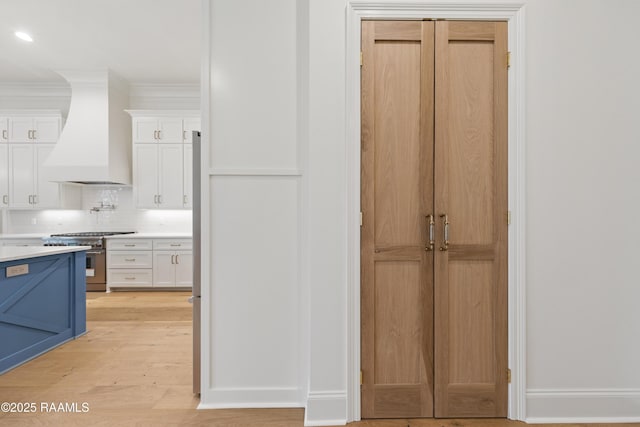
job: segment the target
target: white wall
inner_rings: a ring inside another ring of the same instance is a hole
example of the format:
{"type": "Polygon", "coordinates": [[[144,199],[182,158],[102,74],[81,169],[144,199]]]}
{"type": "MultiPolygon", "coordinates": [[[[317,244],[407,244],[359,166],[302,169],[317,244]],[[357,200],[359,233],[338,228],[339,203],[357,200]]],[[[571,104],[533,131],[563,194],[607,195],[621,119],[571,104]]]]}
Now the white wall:
{"type": "Polygon", "coordinates": [[[205,0],[203,9],[209,21],[205,44],[208,48],[210,73],[204,85],[212,88],[204,102],[204,111],[210,111],[209,122],[204,124],[204,141],[211,142],[203,156],[203,206],[211,214],[205,226],[203,263],[204,288],[202,292],[204,348],[201,408],[303,406],[302,352],[300,338],[305,324],[300,321],[305,309],[299,306],[302,299],[300,227],[301,187],[298,115],[298,86],[296,29],[296,0],[238,2],[230,0],[205,0]]]}
{"type": "MultiPolygon", "coordinates": [[[[287,404],[271,387],[302,387],[308,424],[331,424],[346,420],[347,360],[346,217],[345,123],[345,0],[308,0],[309,15],[298,17],[298,25],[308,25],[306,55],[292,47],[292,20],[297,10],[293,1],[236,3],[230,0],[204,0],[211,4],[212,56],[212,168],[282,170],[305,166],[301,177],[300,216],[294,220],[295,193],[288,179],[221,177],[211,170],[211,238],[215,243],[211,254],[212,298],[208,303],[215,320],[229,325],[227,332],[213,324],[210,339],[210,390],[202,393],[205,405],[251,406],[253,394],[214,393],[215,389],[230,390],[234,385],[264,392],[260,403],[287,404]],[[241,366],[232,364],[230,355],[249,351],[253,342],[263,343],[265,328],[251,329],[248,324],[282,325],[285,318],[293,319],[299,307],[305,336],[298,343],[291,328],[272,332],[276,344],[299,351],[279,361],[272,352],[252,362],[281,375],[251,379],[241,366]],[[240,310],[242,297],[266,288],[289,295],[276,303],[269,297],[263,305],[250,301],[246,311],[231,311],[224,307],[225,299],[240,310]],[[241,271],[248,265],[262,265],[262,252],[291,253],[291,257],[267,255],[279,272],[262,275],[241,271]],[[246,209],[267,212],[260,217],[266,231],[244,226],[236,217],[250,222],[246,209]],[[307,371],[298,378],[283,365],[296,363],[299,357],[307,371]],[[307,224],[300,229],[296,258],[292,224],[307,224]],[[296,306],[295,292],[308,292],[308,304],[296,306]],[[309,112],[295,116],[290,110],[295,105],[293,90],[298,90],[298,111],[309,112]],[[241,252],[236,242],[248,244],[255,233],[254,248],[241,252]],[[308,126],[308,133],[297,131],[299,146],[295,147],[296,124],[308,126]],[[235,330],[231,348],[215,346],[229,339],[235,330]],[[247,61],[242,53],[249,50],[258,54],[247,61]],[[303,86],[293,86],[297,69],[299,82],[308,79],[303,86]],[[228,250],[236,251],[233,258],[223,254],[228,250]],[[295,165],[296,149],[301,162],[295,165]]],[[[640,202],[636,196],[640,173],[640,132],[636,124],[640,111],[640,58],[636,55],[638,38],[636,20],[640,13],[640,3],[633,0],[606,2],[595,0],[526,0],[526,81],[527,355],[527,418],[531,421],[640,421],[640,342],[637,338],[640,313],[635,307],[640,295],[634,260],[640,235],[640,202]]]]}
{"type": "Polygon", "coordinates": [[[638,336],[640,288],[636,269],[640,228],[640,201],[637,190],[640,179],[640,131],[637,124],[640,113],[640,58],[636,55],[638,38],[637,18],[640,14],[640,2],[630,0],[613,2],[530,0],[527,7],[527,307],[528,318],[527,353],[528,416],[532,418],[581,417],[631,417],[640,421],[640,372],[637,368],[640,352],[638,336]]]}

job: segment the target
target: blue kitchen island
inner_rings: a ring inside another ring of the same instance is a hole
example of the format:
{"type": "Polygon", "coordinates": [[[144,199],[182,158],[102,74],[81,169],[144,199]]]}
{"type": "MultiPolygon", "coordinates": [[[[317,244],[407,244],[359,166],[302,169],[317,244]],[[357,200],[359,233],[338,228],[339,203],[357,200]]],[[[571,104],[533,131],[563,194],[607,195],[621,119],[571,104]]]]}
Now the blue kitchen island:
{"type": "Polygon", "coordinates": [[[86,250],[91,248],[86,246],[54,247],[32,246],[30,247],[0,247],[0,374],[5,372],[86,332],[86,250]]]}

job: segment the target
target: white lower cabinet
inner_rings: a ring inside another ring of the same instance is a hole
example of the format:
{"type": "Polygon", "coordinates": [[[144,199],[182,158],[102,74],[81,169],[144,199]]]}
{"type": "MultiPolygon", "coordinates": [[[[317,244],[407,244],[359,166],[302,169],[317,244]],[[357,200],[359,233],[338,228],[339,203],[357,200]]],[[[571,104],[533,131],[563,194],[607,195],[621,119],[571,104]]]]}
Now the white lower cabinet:
{"type": "Polygon", "coordinates": [[[191,239],[174,239],[168,238],[158,239],[128,238],[126,239],[109,239],[107,243],[107,290],[114,288],[174,288],[191,287],[193,283],[192,276],[193,267],[192,244],[191,239]]]}
{"type": "Polygon", "coordinates": [[[191,251],[154,251],[153,260],[154,266],[153,270],[154,280],[154,286],[173,287],[191,287],[193,284],[192,274],[193,268],[193,257],[191,251]]]}
{"type": "Polygon", "coordinates": [[[152,269],[110,269],[108,271],[108,279],[107,289],[125,287],[153,287],[152,274],[152,269]]]}

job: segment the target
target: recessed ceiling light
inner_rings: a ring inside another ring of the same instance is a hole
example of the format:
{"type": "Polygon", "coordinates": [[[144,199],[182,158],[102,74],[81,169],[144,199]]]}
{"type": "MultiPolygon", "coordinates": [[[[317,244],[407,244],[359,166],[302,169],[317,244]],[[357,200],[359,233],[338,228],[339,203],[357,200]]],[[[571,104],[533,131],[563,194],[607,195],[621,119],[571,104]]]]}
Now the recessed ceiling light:
{"type": "Polygon", "coordinates": [[[33,42],[33,38],[28,34],[24,32],[17,31],[16,33],[15,31],[15,36],[21,39],[22,40],[29,42],[33,42]]]}

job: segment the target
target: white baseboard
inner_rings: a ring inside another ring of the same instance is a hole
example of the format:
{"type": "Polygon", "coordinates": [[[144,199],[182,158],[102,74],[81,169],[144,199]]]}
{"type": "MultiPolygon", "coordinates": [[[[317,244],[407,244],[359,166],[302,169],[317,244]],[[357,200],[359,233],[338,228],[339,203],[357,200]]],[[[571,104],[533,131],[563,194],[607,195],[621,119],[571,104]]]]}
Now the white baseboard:
{"type": "Polygon", "coordinates": [[[305,406],[300,400],[301,391],[297,388],[286,388],[243,388],[215,389],[203,390],[201,394],[201,401],[197,409],[221,409],[244,408],[299,408],[305,406]]]}
{"type": "Polygon", "coordinates": [[[326,426],[345,425],[347,421],[346,419],[347,407],[347,399],[346,392],[333,391],[327,392],[310,392],[307,399],[304,424],[306,426],[326,426]]]}
{"type": "Polygon", "coordinates": [[[527,416],[525,420],[528,423],[617,423],[640,422],[640,389],[528,389],[527,394],[527,416]]]}

